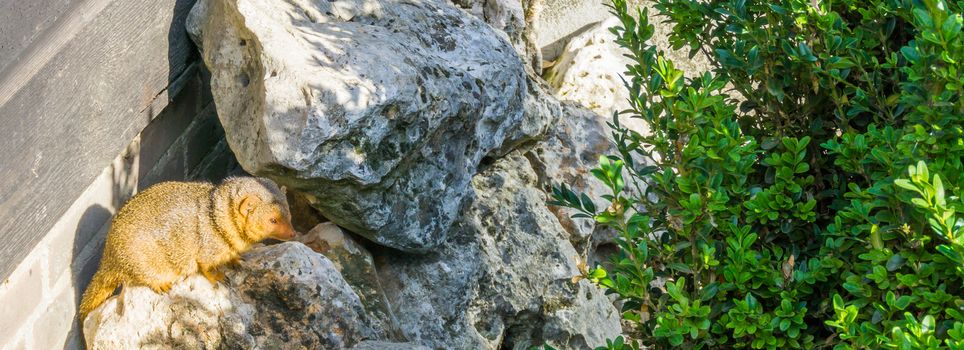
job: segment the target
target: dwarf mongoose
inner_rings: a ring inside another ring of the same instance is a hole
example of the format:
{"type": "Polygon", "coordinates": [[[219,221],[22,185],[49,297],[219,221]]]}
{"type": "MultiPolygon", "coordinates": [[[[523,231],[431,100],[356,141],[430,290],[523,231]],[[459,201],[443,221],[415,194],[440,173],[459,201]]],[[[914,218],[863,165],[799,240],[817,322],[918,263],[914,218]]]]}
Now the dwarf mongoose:
{"type": "Polygon", "coordinates": [[[166,182],[155,185],[136,195],[122,207],[111,223],[99,268],[85,292],[79,310],[80,321],[84,320],[89,313],[112,295],[117,286],[141,285],[150,287],[156,292],[166,292],[175,281],[199,271],[214,284],[225,277],[218,269],[222,265],[234,262],[253,244],[266,238],[286,240],[294,237],[295,232],[290,222],[290,211],[283,192],[273,181],[263,178],[237,177],[227,179],[219,185],[200,182],[166,182]]]}

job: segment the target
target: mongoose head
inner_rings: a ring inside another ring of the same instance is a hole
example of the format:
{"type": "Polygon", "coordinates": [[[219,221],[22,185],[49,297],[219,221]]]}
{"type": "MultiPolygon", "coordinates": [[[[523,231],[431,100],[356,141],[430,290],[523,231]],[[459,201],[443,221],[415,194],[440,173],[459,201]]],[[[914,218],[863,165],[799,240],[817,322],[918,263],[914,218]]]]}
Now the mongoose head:
{"type": "Polygon", "coordinates": [[[232,196],[232,202],[239,225],[245,235],[255,242],[268,238],[287,240],[294,238],[296,232],[292,226],[290,210],[284,193],[273,181],[263,178],[244,177],[227,179],[223,185],[233,187],[232,196]]]}

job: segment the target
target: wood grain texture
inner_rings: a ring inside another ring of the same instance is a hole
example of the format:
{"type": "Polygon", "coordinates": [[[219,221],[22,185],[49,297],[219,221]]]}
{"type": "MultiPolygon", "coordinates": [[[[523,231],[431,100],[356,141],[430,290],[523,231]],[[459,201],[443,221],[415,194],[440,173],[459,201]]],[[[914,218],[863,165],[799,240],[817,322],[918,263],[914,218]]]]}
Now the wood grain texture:
{"type": "Polygon", "coordinates": [[[0,0],[0,73],[6,67],[19,60],[22,56],[22,52],[36,42],[43,41],[42,34],[55,32],[50,28],[56,24],[63,24],[64,21],[58,21],[66,14],[70,12],[72,7],[84,2],[80,0],[35,0],[31,1],[11,0],[0,0]]]}
{"type": "MultiPolygon", "coordinates": [[[[100,172],[168,103],[167,88],[196,57],[195,50],[183,29],[184,18],[195,0],[61,0],[49,2],[68,4],[69,12],[56,16],[56,22],[40,25],[44,32],[31,34],[33,39],[25,41],[6,40],[1,43],[19,43],[18,56],[0,70],[0,238],[0,279],[5,278],[100,172]]],[[[24,16],[20,26],[32,26],[37,17],[24,16]]],[[[1,0],[0,8],[10,8],[10,0],[1,0]]],[[[50,11],[61,11],[53,6],[50,11]]]]}

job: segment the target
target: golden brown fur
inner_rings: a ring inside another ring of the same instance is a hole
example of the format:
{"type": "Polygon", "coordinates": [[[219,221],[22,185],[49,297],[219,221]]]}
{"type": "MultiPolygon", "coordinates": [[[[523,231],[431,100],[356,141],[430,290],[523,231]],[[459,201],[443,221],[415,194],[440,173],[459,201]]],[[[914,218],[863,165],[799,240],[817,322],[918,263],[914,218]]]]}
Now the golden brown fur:
{"type": "Polygon", "coordinates": [[[249,249],[251,245],[266,238],[289,239],[295,235],[290,222],[290,212],[284,194],[272,181],[264,178],[228,178],[220,185],[198,182],[168,182],[157,184],[136,195],[122,207],[111,223],[99,269],[84,294],[79,313],[80,319],[84,320],[87,314],[110,297],[117,286],[144,285],[158,292],[166,292],[173,283],[186,276],[200,272],[214,284],[224,277],[218,268],[225,264],[237,261],[240,254],[249,249]]]}

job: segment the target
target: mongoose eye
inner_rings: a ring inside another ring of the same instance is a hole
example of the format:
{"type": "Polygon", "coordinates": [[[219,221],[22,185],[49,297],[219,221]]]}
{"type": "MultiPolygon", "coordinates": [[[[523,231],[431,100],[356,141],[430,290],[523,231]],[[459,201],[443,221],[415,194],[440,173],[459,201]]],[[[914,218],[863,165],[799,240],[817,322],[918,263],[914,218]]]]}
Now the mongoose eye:
{"type": "Polygon", "coordinates": [[[270,221],[273,224],[277,224],[278,222],[279,221],[275,218],[271,218],[270,221]]]}

